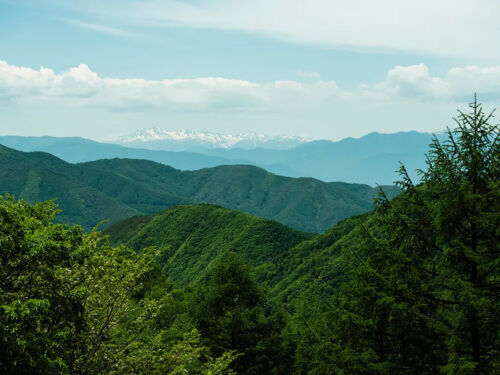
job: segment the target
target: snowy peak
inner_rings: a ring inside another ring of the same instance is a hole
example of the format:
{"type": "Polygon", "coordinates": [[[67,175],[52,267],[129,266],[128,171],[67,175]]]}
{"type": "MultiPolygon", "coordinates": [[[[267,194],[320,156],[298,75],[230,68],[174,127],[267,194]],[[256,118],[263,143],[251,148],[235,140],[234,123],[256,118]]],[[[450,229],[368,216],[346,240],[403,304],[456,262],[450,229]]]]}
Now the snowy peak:
{"type": "Polygon", "coordinates": [[[225,134],[210,132],[185,130],[175,131],[156,127],[138,131],[131,135],[118,137],[115,142],[126,146],[147,148],[160,150],[183,151],[194,151],[206,149],[222,149],[241,148],[248,149],[261,147],[271,149],[285,149],[297,146],[303,143],[310,142],[311,139],[295,136],[268,136],[255,133],[225,134]]]}

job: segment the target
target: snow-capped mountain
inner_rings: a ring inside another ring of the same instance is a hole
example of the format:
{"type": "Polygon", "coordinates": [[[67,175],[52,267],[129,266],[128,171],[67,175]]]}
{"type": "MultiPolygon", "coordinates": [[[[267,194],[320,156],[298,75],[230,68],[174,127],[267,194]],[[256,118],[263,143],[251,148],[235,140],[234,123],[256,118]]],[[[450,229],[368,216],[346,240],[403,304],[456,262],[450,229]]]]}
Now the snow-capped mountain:
{"type": "Polygon", "coordinates": [[[287,149],[311,141],[311,139],[295,136],[270,136],[253,133],[225,134],[211,132],[186,130],[174,131],[156,127],[138,131],[131,135],[118,137],[114,142],[130,147],[138,147],[159,150],[182,151],[200,151],[210,149],[223,149],[240,148],[249,149],[256,148],[279,149],[287,149]]]}

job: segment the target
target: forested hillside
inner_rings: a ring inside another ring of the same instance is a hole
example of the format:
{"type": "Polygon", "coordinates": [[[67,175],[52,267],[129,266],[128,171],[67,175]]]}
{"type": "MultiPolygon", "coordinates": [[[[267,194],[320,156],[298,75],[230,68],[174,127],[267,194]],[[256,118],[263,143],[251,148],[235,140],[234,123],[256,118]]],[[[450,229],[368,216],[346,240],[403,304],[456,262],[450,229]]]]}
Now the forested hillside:
{"type": "MultiPolygon", "coordinates": [[[[0,194],[8,193],[31,202],[56,198],[64,214],[59,219],[64,222],[80,224],[88,230],[103,220],[109,220],[109,224],[137,214],[151,214],[180,203],[210,203],[250,213],[257,216],[275,220],[299,230],[321,232],[343,218],[371,210],[376,190],[366,185],[339,183],[326,183],[312,179],[296,179],[278,176],[253,166],[225,166],[195,171],[182,171],[157,163],[145,160],[121,159],[103,160],[80,164],[69,164],[49,154],[39,152],[25,153],[0,146],[0,194]]],[[[393,196],[398,190],[392,187],[387,189],[393,196]]]]}
{"type": "Polygon", "coordinates": [[[0,194],[8,193],[32,203],[56,198],[63,211],[58,218],[61,222],[81,224],[84,228],[92,228],[101,220],[107,219],[114,221],[133,215],[139,214],[140,211],[120,202],[101,191],[87,184],[83,179],[79,179],[65,173],[66,169],[79,169],[49,154],[41,153],[24,153],[0,146],[0,194]]]}
{"type": "Polygon", "coordinates": [[[175,283],[181,286],[186,286],[204,280],[218,261],[231,252],[236,253],[253,266],[258,280],[272,285],[276,283],[283,273],[282,264],[288,258],[290,250],[298,243],[313,238],[313,234],[296,231],[276,222],[255,217],[244,213],[206,204],[200,205],[179,205],[154,215],[133,217],[115,224],[106,230],[105,234],[109,235],[111,244],[124,244],[138,251],[150,245],[162,249],[160,260],[164,270],[175,283]]]}

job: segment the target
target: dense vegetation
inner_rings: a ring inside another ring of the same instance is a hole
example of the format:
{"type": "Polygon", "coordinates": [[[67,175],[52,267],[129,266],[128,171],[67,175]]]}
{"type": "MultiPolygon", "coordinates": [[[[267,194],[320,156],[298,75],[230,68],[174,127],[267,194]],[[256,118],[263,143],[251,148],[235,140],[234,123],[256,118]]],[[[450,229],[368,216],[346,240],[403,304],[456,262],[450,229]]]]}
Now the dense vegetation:
{"type": "Polygon", "coordinates": [[[123,247],[108,247],[97,232],[87,234],[79,227],[65,227],[60,224],[51,224],[56,208],[51,202],[31,206],[8,197],[0,200],[0,330],[2,342],[0,349],[0,372],[6,374],[121,374],[125,373],[156,374],[174,373],[211,374],[226,373],[226,368],[235,357],[233,351],[225,351],[215,359],[207,347],[201,343],[200,334],[193,325],[178,322],[170,310],[173,291],[159,270],[155,259],[157,255],[153,250],[144,250],[140,254],[123,247]]]}
{"type": "Polygon", "coordinates": [[[167,275],[178,285],[184,286],[204,279],[216,263],[230,252],[238,253],[253,266],[258,280],[270,282],[284,273],[281,267],[283,260],[287,258],[291,248],[302,241],[312,238],[312,234],[297,231],[276,222],[255,217],[244,213],[206,204],[200,205],[184,205],[176,206],[154,215],[134,217],[115,224],[106,230],[105,234],[109,235],[111,244],[124,244],[138,251],[146,247],[153,246],[160,248],[162,253],[160,261],[167,275]]]}
{"type": "MultiPolygon", "coordinates": [[[[81,224],[85,229],[91,229],[102,220],[112,222],[139,214],[151,214],[180,203],[211,203],[278,221],[296,229],[314,232],[324,231],[339,220],[372,209],[376,190],[366,185],[339,183],[326,183],[312,179],[296,179],[278,176],[256,167],[237,165],[183,172],[161,164],[145,160],[119,159],[103,160],[75,165],[63,161],[49,154],[38,152],[24,153],[0,145],[0,194],[8,193],[31,203],[57,198],[63,214],[58,218],[61,222],[81,224]]],[[[398,190],[391,186],[390,194],[395,195],[398,190]]]]}
{"type": "Polygon", "coordinates": [[[392,201],[381,195],[371,222],[361,226],[364,233],[358,237],[356,246],[350,246],[343,250],[345,278],[335,283],[328,296],[323,290],[311,291],[297,302],[296,321],[298,332],[297,364],[303,370],[311,373],[404,374],[494,374],[500,371],[499,277],[500,231],[500,148],[498,127],[490,124],[492,115],[486,115],[475,101],[470,114],[461,113],[457,119],[458,127],[443,144],[433,141],[428,156],[428,168],[422,172],[424,182],[416,187],[408,177],[405,168],[401,168],[403,194],[392,201]]]}
{"type": "Polygon", "coordinates": [[[390,200],[382,189],[373,212],[344,220],[319,236],[296,231],[277,223],[212,205],[180,205],[155,215],[133,217],[108,228],[109,240],[97,232],[85,233],[81,228],[53,224],[54,203],[27,204],[9,197],[0,199],[0,369],[1,373],[80,374],[221,374],[234,372],[240,374],[495,374],[500,372],[500,271],[500,157],[499,128],[491,124],[492,116],[485,114],[475,101],[470,114],[459,113],[456,130],[449,132],[447,142],[433,141],[428,154],[428,166],[422,173],[422,183],[414,185],[403,166],[400,171],[402,195],[390,200]]]}

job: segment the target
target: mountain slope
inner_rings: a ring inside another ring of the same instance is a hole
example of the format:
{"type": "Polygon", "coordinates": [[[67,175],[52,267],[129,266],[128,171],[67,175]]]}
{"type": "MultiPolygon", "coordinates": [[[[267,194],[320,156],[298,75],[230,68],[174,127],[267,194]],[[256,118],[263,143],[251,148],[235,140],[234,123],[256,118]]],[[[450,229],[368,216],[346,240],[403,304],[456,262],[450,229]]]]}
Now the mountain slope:
{"type": "Polygon", "coordinates": [[[0,194],[8,193],[30,202],[35,202],[53,199],[57,198],[57,202],[64,211],[56,218],[61,222],[78,223],[87,228],[93,227],[100,221],[106,219],[115,221],[132,215],[136,215],[140,212],[116,200],[102,192],[82,182],[78,179],[56,172],[43,166],[43,164],[61,165],[68,164],[48,154],[35,153],[27,154],[0,146],[0,194]]]}
{"type": "MultiPolygon", "coordinates": [[[[211,203],[281,222],[296,229],[312,232],[322,232],[341,219],[370,210],[376,190],[366,185],[339,183],[326,183],[308,178],[295,179],[275,175],[257,167],[236,165],[191,171],[182,171],[157,163],[145,160],[121,159],[111,159],[79,164],[70,164],[49,154],[39,152],[23,153],[2,146],[0,157],[0,193],[9,193],[30,202],[58,198],[64,217],[59,218],[68,222],[81,224],[88,229],[105,219],[112,222],[138,214],[151,214],[180,203],[211,203]]],[[[392,187],[389,194],[395,195],[398,190],[392,187]]]]}
{"type": "Polygon", "coordinates": [[[105,233],[110,235],[110,241],[114,244],[124,243],[138,250],[153,245],[162,248],[162,262],[169,277],[180,285],[186,285],[204,278],[208,273],[215,262],[230,251],[238,253],[254,266],[258,279],[272,284],[280,272],[280,264],[288,255],[289,250],[295,245],[307,239],[313,238],[312,234],[297,231],[273,221],[259,218],[240,212],[211,205],[203,204],[201,205],[180,205],[150,216],[140,216],[125,220],[108,228],[105,233]]]}
{"type": "Polygon", "coordinates": [[[298,296],[301,291],[311,289],[321,290],[326,295],[335,290],[336,286],[347,277],[346,269],[350,252],[354,252],[363,236],[364,226],[370,226],[373,214],[369,213],[346,219],[338,223],[322,234],[318,235],[296,231],[273,221],[262,219],[237,211],[225,209],[217,206],[203,204],[201,205],[179,205],[156,214],[147,216],[137,216],[114,224],[105,231],[113,245],[125,244],[139,251],[147,246],[155,246],[161,250],[161,261],[167,276],[180,286],[188,285],[202,280],[210,271],[211,265],[228,252],[233,251],[244,257],[246,261],[254,267],[258,280],[267,284],[273,298],[285,304],[292,303],[298,296]]]}
{"type": "MultiPolygon", "coordinates": [[[[347,217],[371,210],[376,190],[367,185],[340,183],[327,183],[309,178],[293,178],[278,176],[257,167],[237,165],[182,172],[161,165],[143,161],[112,159],[81,164],[92,168],[116,173],[136,181],[147,181],[161,189],[167,190],[181,197],[183,202],[216,204],[228,208],[243,211],[258,216],[278,221],[296,229],[313,232],[322,232],[335,223],[347,217]]],[[[393,187],[386,187],[388,195],[393,196],[399,191],[393,187]]]]}

